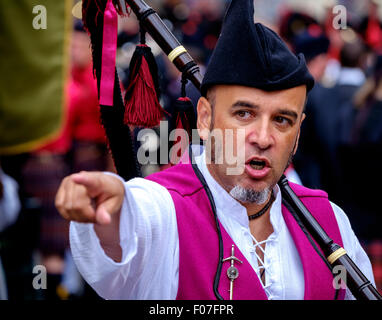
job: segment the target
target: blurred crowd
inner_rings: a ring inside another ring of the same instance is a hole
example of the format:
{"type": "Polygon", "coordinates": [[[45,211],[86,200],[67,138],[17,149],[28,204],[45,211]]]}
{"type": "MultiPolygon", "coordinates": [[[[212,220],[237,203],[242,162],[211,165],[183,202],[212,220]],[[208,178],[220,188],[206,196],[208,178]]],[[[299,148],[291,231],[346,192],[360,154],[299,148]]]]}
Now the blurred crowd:
{"type": "MultiPolygon", "coordinates": [[[[268,22],[262,15],[262,21],[279,34],[296,54],[303,54],[316,83],[308,98],[305,111],[306,115],[301,131],[299,149],[288,171],[293,178],[307,187],[322,189],[329,193],[330,200],[344,209],[356,234],[371,260],[378,290],[382,290],[382,237],[378,227],[381,226],[378,182],[382,180],[382,75],[382,21],[378,14],[382,1],[362,0],[365,9],[355,15],[348,12],[345,27],[340,28],[333,22],[337,17],[333,10],[334,0],[323,7],[324,13],[319,19],[307,10],[298,9],[280,0],[268,22]]],[[[71,46],[71,70],[67,88],[66,121],[59,138],[32,152],[18,155],[1,157],[0,183],[0,299],[99,299],[77,272],[69,250],[68,223],[60,217],[54,205],[55,193],[62,179],[69,174],[83,170],[115,171],[100,120],[96,81],[93,76],[89,35],[84,30],[80,20],[74,19],[71,46]],[[35,265],[44,265],[47,272],[47,290],[36,290],[30,285],[36,275],[32,272],[35,265]]],[[[158,13],[168,27],[188,50],[203,72],[217,41],[228,0],[153,0],[148,2],[158,13]]],[[[117,68],[122,88],[126,88],[130,59],[140,38],[139,24],[133,13],[119,21],[117,68]]],[[[148,37],[147,43],[152,49],[159,67],[161,94],[161,104],[170,114],[181,91],[181,75],[153,41],[148,37]]],[[[187,93],[195,105],[200,93],[189,83],[187,93]]],[[[163,168],[150,164],[142,167],[143,176],[163,168]]],[[[346,7],[355,1],[337,1],[346,7]]],[[[152,140],[155,149],[159,147],[158,138],[152,140]]],[[[268,1],[259,1],[255,5],[266,6],[268,1]]]]}

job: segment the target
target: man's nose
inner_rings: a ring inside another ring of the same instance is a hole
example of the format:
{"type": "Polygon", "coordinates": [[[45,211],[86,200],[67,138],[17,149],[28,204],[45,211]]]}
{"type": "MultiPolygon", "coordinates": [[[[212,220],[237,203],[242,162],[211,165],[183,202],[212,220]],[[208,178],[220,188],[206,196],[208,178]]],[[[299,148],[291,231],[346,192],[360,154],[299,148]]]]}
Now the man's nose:
{"type": "Polygon", "coordinates": [[[269,123],[267,120],[263,120],[256,123],[250,128],[247,129],[251,131],[248,134],[248,139],[249,143],[258,147],[259,149],[264,150],[268,149],[273,143],[273,140],[271,132],[271,128],[269,123]]]}

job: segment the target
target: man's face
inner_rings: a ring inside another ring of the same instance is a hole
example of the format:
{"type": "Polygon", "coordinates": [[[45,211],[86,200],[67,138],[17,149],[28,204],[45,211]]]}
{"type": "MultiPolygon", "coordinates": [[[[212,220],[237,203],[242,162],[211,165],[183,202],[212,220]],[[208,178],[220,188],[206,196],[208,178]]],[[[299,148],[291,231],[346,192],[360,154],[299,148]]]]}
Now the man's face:
{"type": "Polygon", "coordinates": [[[234,187],[238,186],[256,191],[262,191],[268,188],[272,188],[279,180],[297,147],[301,123],[304,117],[303,111],[306,95],[306,87],[302,86],[280,91],[268,92],[254,88],[232,85],[218,85],[213,88],[209,100],[202,97],[198,103],[198,128],[201,138],[207,142],[210,130],[222,130],[222,141],[217,145],[216,141],[211,140],[212,158],[207,160],[209,170],[220,185],[229,192],[234,187]],[[232,167],[223,155],[221,164],[216,162],[216,155],[223,154],[228,147],[240,153],[235,155],[241,159],[237,165],[243,169],[238,175],[227,174],[227,169],[232,167]],[[231,128],[234,139],[228,139],[224,132],[231,128]],[[238,138],[240,130],[243,134],[242,139],[238,138]]]}

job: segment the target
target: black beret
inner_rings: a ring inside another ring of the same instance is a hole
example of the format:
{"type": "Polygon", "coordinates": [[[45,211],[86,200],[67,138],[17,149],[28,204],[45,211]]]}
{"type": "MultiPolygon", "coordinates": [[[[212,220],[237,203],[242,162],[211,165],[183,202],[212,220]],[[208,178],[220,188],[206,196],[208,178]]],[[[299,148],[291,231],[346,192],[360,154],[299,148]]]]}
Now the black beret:
{"type": "Polygon", "coordinates": [[[312,25],[303,32],[295,37],[293,42],[295,53],[303,53],[307,61],[312,59],[320,54],[328,52],[330,41],[322,30],[320,26],[316,25],[312,25]]]}
{"type": "Polygon", "coordinates": [[[305,13],[301,12],[296,12],[290,11],[280,16],[279,34],[284,41],[292,42],[294,37],[299,34],[303,32],[312,24],[317,25],[318,21],[313,18],[305,13]]]}
{"type": "Polygon", "coordinates": [[[227,84],[247,86],[269,91],[288,89],[302,85],[306,85],[308,91],[314,86],[314,80],[307,68],[303,54],[297,56],[291,52],[287,46],[276,33],[262,24],[254,22],[254,7],[253,0],[232,0],[224,18],[221,34],[210,60],[201,87],[201,93],[205,97],[209,86],[220,84],[227,84]]]}
{"type": "Polygon", "coordinates": [[[75,19],[73,29],[75,30],[73,31],[82,32],[86,32],[86,30],[85,29],[82,21],[78,19],[75,19]]]}

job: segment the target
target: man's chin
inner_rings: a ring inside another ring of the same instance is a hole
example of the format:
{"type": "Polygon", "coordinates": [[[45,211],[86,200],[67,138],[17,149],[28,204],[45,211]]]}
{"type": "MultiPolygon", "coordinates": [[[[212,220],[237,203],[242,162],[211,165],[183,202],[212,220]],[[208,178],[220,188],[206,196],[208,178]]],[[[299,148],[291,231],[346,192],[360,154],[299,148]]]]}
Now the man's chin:
{"type": "Polygon", "coordinates": [[[251,188],[245,188],[239,185],[237,185],[231,189],[229,193],[235,199],[243,203],[256,203],[260,205],[266,202],[267,198],[268,200],[269,193],[272,189],[267,188],[260,190],[255,190],[251,188]]]}

